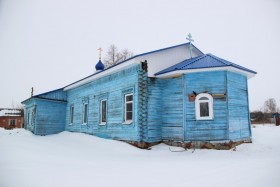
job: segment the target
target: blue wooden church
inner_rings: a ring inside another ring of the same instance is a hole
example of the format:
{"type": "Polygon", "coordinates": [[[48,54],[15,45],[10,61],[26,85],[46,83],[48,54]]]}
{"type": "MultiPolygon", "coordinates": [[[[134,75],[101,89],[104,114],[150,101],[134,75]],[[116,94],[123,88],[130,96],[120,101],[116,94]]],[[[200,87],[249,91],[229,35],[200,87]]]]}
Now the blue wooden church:
{"type": "Polygon", "coordinates": [[[219,148],[223,145],[230,146],[251,140],[251,134],[247,80],[254,76],[256,72],[213,55],[204,53],[190,43],[183,44],[140,54],[105,69],[100,59],[95,67],[95,73],[62,88],[34,96],[22,102],[25,107],[25,127],[37,135],[47,135],[66,131],[86,133],[105,138],[125,141],[141,147],[147,147],[159,142],[187,147],[219,148]]]}

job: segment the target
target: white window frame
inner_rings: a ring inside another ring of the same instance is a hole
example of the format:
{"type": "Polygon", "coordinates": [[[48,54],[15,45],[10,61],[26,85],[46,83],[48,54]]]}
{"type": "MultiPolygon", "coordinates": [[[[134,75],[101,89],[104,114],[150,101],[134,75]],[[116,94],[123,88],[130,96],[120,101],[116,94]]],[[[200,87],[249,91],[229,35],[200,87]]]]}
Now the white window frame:
{"type": "Polygon", "coordinates": [[[30,116],[30,112],[28,110],[27,115],[27,120],[26,121],[28,126],[30,124],[30,120],[29,122],[30,116]]]}
{"type": "Polygon", "coordinates": [[[125,104],[124,109],[124,124],[131,124],[133,121],[133,114],[134,112],[133,107],[133,103],[134,97],[133,93],[128,93],[130,94],[125,94],[124,97],[124,106],[125,104]],[[131,120],[127,120],[127,104],[130,103],[132,104],[132,118],[131,120]],[[132,96],[132,101],[128,101],[126,100],[127,96],[132,96]]]}
{"type": "Polygon", "coordinates": [[[69,125],[72,125],[74,121],[74,105],[71,105],[70,108],[70,112],[69,125]]]}
{"type": "Polygon", "coordinates": [[[107,99],[102,99],[104,100],[100,100],[100,120],[98,121],[100,121],[99,125],[106,125],[107,121],[107,99]],[[106,111],[105,109],[106,116],[105,121],[102,121],[102,116],[103,112],[102,107],[102,102],[104,102],[105,100],[106,104],[105,107],[106,105],[106,111]]]}
{"type": "Polygon", "coordinates": [[[83,105],[83,109],[82,122],[83,125],[86,125],[88,121],[88,103],[84,103],[83,105]],[[87,112],[86,119],[85,118],[85,111],[87,112]],[[85,108],[86,104],[87,105],[86,111],[85,109],[85,108]]]}
{"type": "Polygon", "coordinates": [[[202,94],[198,94],[195,99],[195,106],[196,120],[213,120],[214,118],[213,102],[213,98],[210,94],[204,93],[200,93],[202,94]],[[200,116],[200,103],[206,103],[204,102],[208,103],[209,111],[209,116],[200,116]],[[205,97],[209,100],[199,100],[203,97],[205,97]]]}

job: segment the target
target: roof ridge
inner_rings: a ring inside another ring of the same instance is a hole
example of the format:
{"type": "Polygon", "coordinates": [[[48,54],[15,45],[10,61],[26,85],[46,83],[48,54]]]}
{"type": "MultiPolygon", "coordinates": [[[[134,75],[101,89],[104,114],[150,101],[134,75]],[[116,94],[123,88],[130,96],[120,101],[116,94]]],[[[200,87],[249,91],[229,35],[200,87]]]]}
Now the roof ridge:
{"type": "Polygon", "coordinates": [[[228,66],[231,66],[232,64],[233,63],[228,61],[215,56],[216,55],[214,55],[210,53],[206,54],[208,55],[212,58],[213,58],[218,61],[228,66]],[[229,64],[225,62],[227,62],[231,63],[229,64]]]}
{"type": "MultiPolygon", "coordinates": [[[[196,59],[192,61],[191,61],[183,66],[178,69],[180,69],[185,68],[183,67],[189,66],[189,65],[194,63],[206,57],[208,55],[206,54],[202,55],[194,58],[196,58],[196,59]]],[[[187,59],[190,60],[192,59],[187,59]]]]}

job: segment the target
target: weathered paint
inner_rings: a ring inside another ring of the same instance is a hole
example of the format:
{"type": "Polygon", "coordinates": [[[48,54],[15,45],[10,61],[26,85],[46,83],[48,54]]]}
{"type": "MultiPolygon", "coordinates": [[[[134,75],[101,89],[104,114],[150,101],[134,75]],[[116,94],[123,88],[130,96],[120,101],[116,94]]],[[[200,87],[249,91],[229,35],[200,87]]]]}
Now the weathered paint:
{"type": "Polygon", "coordinates": [[[140,141],[140,136],[138,133],[138,114],[139,86],[139,81],[143,77],[139,77],[142,70],[140,65],[136,65],[134,66],[93,81],[89,83],[67,91],[66,127],[65,128],[67,131],[82,132],[105,138],[133,141],[140,141]],[[133,122],[130,124],[124,124],[124,95],[128,93],[133,93],[133,107],[134,111],[133,116],[133,122]],[[105,125],[100,125],[100,100],[107,99],[107,121],[105,125]],[[82,107],[84,102],[88,102],[88,121],[86,124],[82,124],[82,107]],[[74,115],[73,124],[69,124],[70,115],[70,106],[74,105],[74,115]]]}
{"type": "Polygon", "coordinates": [[[167,79],[163,80],[162,87],[162,108],[164,109],[162,112],[162,139],[165,140],[178,140],[183,141],[183,133],[184,135],[183,128],[183,118],[184,113],[183,106],[184,106],[183,101],[183,78],[182,76],[180,77],[167,79]]]}
{"type": "Polygon", "coordinates": [[[164,79],[149,77],[146,71],[142,67],[140,63],[107,76],[93,80],[88,83],[66,91],[58,90],[44,94],[39,95],[29,100],[25,101],[26,117],[34,111],[35,117],[26,122],[28,129],[36,134],[50,134],[60,132],[64,130],[92,134],[104,138],[140,142],[146,142],[151,143],[165,140],[180,141],[212,141],[237,140],[251,138],[248,104],[247,78],[243,75],[227,71],[217,71],[189,73],[178,77],[164,79]],[[188,96],[195,93],[206,93],[217,95],[225,95],[225,97],[218,98],[214,97],[214,120],[196,120],[195,115],[195,101],[189,101],[188,96]],[[131,124],[124,124],[124,96],[129,93],[133,93],[133,120],[131,124]],[[107,109],[106,113],[107,119],[105,124],[100,124],[100,103],[103,99],[107,101],[107,109]],[[83,109],[83,104],[88,103],[88,116],[87,123],[82,123],[83,109]],[[70,124],[70,107],[74,105],[74,110],[73,123],[70,124]]]}
{"type": "Polygon", "coordinates": [[[37,98],[33,98],[25,103],[25,128],[37,135],[46,135],[58,133],[64,131],[65,121],[66,102],[59,101],[46,99],[37,98]]]}
{"type": "Polygon", "coordinates": [[[233,140],[234,139],[242,139],[246,138],[251,137],[251,129],[249,111],[248,96],[247,79],[245,76],[231,72],[227,72],[227,82],[228,104],[228,112],[229,134],[229,139],[233,140]]]}
{"type": "MultiPolygon", "coordinates": [[[[195,102],[186,101],[186,114],[185,141],[203,141],[216,140],[214,141],[223,140],[228,140],[227,108],[227,102],[225,98],[219,99],[214,98],[213,104],[214,112],[214,120],[196,120],[195,115],[195,102]]],[[[186,89],[186,93],[185,98],[189,94],[197,93],[222,94],[226,93],[226,71],[216,71],[212,72],[194,73],[186,74],[184,77],[185,81],[184,82],[186,89]]]]}
{"type": "Polygon", "coordinates": [[[246,77],[242,75],[227,71],[210,71],[212,72],[191,73],[174,78],[164,79],[149,78],[148,105],[148,137],[149,141],[167,140],[182,141],[214,141],[233,140],[250,138],[250,124],[248,114],[248,104],[247,81],[246,77]],[[207,93],[215,95],[226,95],[223,97],[214,97],[214,120],[196,120],[195,115],[195,101],[188,101],[188,95],[192,94],[207,93]],[[239,136],[236,135],[238,130],[239,136]]]}
{"type": "Polygon", "coordinates": [[[147,119],[148,133],[147,142],[158,142],[162,140],[162,113],[163,109],[161,104],[162,102],[162,82],[164,82],[160,79],[152,78],[148,78],[148,97],[147,95],[148,104],[147,113],[148,111],[147,119]]]}

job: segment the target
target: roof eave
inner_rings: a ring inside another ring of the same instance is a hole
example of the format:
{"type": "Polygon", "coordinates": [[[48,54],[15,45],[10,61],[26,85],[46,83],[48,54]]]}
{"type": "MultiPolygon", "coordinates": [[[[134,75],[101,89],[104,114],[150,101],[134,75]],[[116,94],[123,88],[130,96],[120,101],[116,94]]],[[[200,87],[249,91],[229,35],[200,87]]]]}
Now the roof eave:
{"type": "Polygon", "coordinates": [[[244,75],[249,79],[253,77],[258,73],[254,72],[251,72],[243,70],[230,66],[224,66],[222,67],[218,67],[202,68],[192,69],[182,70],[178,70],[170,71],[165,73],[157,74],[156,77],[159,78],[167,78],[176,77],[180,75],[185,74],[199,72],[219,71],[229,71],[239,73],[244,75]]]}
{"type": "Polygon", "coordinates": [[[116,68],[111,68],[92,75],[79,81],[69,85],[65,87],[64,88],[63,90],[65,91],[76,88],[80,86],[84,85],[92,81],[108,75],[119,71],[125,69],[123,68],[128,68],[138,63],[135,60],[131,62],[129,63],[131,64],[127,65],[128,60],[124,63],[117,65],[119,66],[113,66],[116,68]]]}

